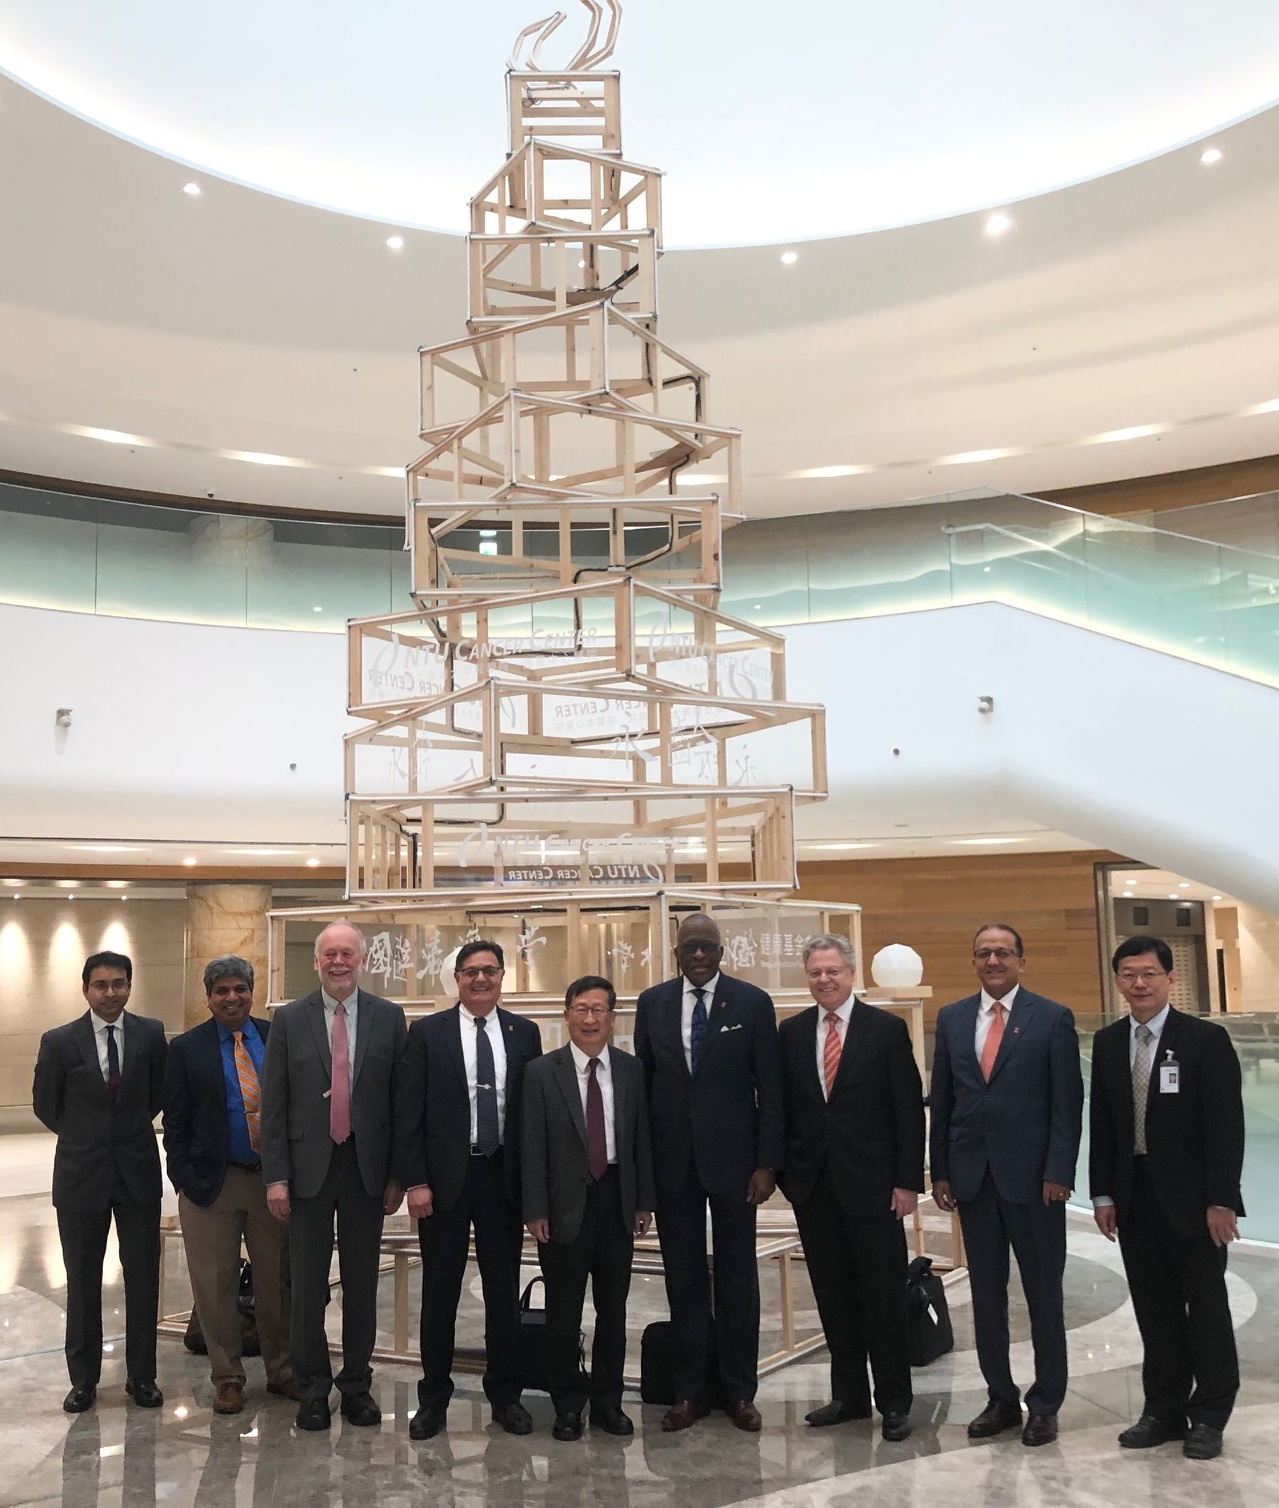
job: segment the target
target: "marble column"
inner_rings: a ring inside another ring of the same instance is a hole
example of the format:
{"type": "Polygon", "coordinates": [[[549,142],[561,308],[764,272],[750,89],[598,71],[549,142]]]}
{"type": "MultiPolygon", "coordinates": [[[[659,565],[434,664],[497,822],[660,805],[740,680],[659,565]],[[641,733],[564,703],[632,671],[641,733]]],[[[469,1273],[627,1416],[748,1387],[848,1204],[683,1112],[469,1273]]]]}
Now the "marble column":
{"type": "Polygon", "coordinates": [[[215,957],[231,953],[248,959],[256,973],[255,1008],[263,1007],[267,999],[268,928],[266,914],[272,900],[269,886],[246,884],[197,883],[188,886],[188,903],[184,1019],[187,1029],[207,1019],[207,1003],[202,981],[204,966],[215,957]]]}

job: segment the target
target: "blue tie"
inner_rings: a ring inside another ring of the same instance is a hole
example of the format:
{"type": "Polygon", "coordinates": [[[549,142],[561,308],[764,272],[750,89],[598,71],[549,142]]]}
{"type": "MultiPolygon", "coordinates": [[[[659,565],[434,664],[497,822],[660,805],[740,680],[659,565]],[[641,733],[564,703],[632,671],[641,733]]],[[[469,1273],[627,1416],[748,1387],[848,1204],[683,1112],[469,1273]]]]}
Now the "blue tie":
{"type": "Polygon", "coordinates": [[[500,1137],[494,1056],[486,1030],[487,1018],[479,1015],[476,1019],[476,1124],[477,1146],[485,1157],[491,1156],[499,1149],[500,1137]]]}
{"type": "Polygon", "coordinates": [[[691,1021],[690,1044],[693,1072],[697,1070],[700,1064],[704,1047],[708,1021],[704,998],[706,993],[702,987],[694,990],[695,1002],[691,1021]]]}

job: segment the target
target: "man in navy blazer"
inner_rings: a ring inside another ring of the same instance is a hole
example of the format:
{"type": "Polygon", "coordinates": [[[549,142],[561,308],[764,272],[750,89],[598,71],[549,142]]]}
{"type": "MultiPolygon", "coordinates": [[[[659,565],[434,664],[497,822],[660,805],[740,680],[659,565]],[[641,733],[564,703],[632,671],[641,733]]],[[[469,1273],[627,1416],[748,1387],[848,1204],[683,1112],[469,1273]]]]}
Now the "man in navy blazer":
{"type": "Polygon", "coordinates": [[[417,1220],[423,1270],[419,1407],[409,1425],[413,1440],[429,1439],[444,1427],[453,1385],[451,1378],[456,1322],[472,1226],[484,1298],[486,1363],[483,1385],[495,1422],[510,1434],[529,1434],[533,1421],[520,1401],[519,1334],[519,1280],[523,1233],[520,1174],[521,1095],[525,1066],[541,1054],[540,1032],[533,1021],[499,1007],[504,969],[503,949],[495,942],[475,940],[459,949],[454,971],[459,993],[458,1006],[417,1020],[411,1027],[397,1095],[396,1132],[410,1215],[417,1220]]]}
{"type": "Polygon", "coordinates": [[[931,1092],[931,1166],[934,1199],[941,1210],[959,1210],[968,1260],[978,1358],[989,1392],[988,1406],[967,1427],[970,1438],[985,1439],[1022,1424],[1020,1395],[1010,1370],[1007,1298],[1010,1244],[1016,1255],[1030,1315],[1036,1377],[1025,1398],[1029,1416],[1022,1431],[1023,1444],[1037,1446],[1054,1441],[1067,1383],[1063,1282],[1066,1250],[1064,1205],[1072,1188],[1081,1134],[1083,1091],[1077,1034],[1070,1009],[1020,987],[1025,948],[1012,926],[997,924],[981,928],[973,942],[974,970],[983,987],[979,994],[943,1007],[937,1018],[931,1092]]]}
{"type": "Polygon", "coordinates": [[[217,1414],[240,1413],[246,1380],[243,1364],[239,1287],[242,1242],[247,1248],[253,1275],[255,1316],[269,1392],[298,1399],[289,1358],[289,1273],[286,1228],[268,1212],[261,1157],[261,1071],[271,1022],[253,1015],[254,969],[246,959],[229,954],[211,960],[202,976],[211,1019],[174,1039],[166,1063],[164,1098],[164,1140],[170,1180],[179,1195],[179,1213],[195,1307],[208,1351],[217,1414]]]}
{"type": "Polygon", "coordinates": [[[755,1235],[757,1206],[773,1195],[784,1152],[784,1088],[773,1000],[762,989],[719,972],[723,949],[719,927],[711,916],[696,912],[679,926],[675,950],[680,976],[644,991],[636,1002],[635,1051],[645,1070],[656,1181],[658,1227],[668,1301],[677,1344],[676,1403],[663,1417],[663,1430],[684,1430],[708,1413],[710,1332],[713,1318],[718,1368],[729,1402],[727,1411],[739,1429],[758,1431],[762,1422],[753,1402],[757,1386],[760,1307],[755,1235]],[[709,1204],[714,1255],[714,1304],[706,1250],[706,1221],[709,1204]]]}

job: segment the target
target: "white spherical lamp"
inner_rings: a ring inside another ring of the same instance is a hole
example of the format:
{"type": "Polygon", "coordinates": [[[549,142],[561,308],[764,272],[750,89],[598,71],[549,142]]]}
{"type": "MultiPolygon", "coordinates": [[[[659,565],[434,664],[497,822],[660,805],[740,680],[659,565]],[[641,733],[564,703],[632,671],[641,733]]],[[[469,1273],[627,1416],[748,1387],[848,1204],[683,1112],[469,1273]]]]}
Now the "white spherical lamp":
{"type": "Polygon", "coordinates": [[[871,975],[875,984],[883,988],[907,988],[919,985],[923,975],[923,960],[915,950],[903,944],[893,944],[880,949],[873,958],[871,965],[871,975]]]}

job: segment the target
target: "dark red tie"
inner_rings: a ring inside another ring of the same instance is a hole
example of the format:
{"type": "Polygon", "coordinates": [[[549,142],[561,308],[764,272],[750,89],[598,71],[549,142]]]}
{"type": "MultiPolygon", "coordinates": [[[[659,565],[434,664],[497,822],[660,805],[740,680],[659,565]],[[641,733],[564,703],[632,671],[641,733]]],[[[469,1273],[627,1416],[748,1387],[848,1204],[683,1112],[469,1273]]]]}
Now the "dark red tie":
{"type": "Polygon", "coordinates": [[[588,1152],[588,1169],[592,1182],[597,1181],[604,1176],[608,1168],[607,1142],[602,1091],[597,1077],[598,1057],[589,1059],[589,1073],[586,1097],[586,1113],[588,1152]]]}

